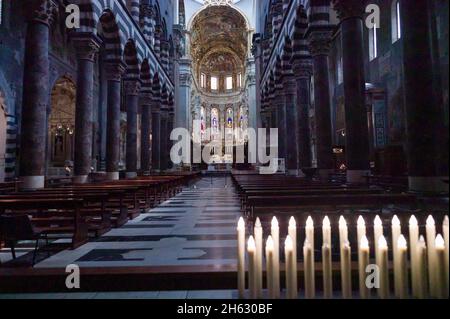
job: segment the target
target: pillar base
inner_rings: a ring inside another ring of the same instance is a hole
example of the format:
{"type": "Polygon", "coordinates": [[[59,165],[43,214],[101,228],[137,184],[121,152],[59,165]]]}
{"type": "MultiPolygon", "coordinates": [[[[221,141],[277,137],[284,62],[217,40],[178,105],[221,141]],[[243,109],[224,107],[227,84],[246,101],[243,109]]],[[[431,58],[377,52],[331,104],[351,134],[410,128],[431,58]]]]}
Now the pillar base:
{"type": "Polygon", "coordinates": [[[18,179],[21,181],[19,188],[22,190],[32,190],[41,189],[45,187],[45,176],[22,176],[18,179]]]}
{"type": "Polygon", "coordinates": [[[119,180],[119,172],[106,172],[106,179],[111,181],[118,180],[119,180]]]}
{"type": "Polygon", "coordinates": [[[126,175],[125,175],[127,179],[132,179],[137,177],[137,172],[126,172],[126,175]]]}
{"type": "Polygon", "coordinates": [[[449,185],[442,181],[449,178],[446,176],[434,176],[430,177],[412,176],[408,176],[409,184],[409,190],[413,192],[428,193],[449,193],[449,185]]]}
{"type": "Polygon", "coordinates": [[[88,175],[83,175],[79,176],[74,176],[73,179],[73,183],[78,184],[84,184],[88,183],[88,175]]]}
{"type": "Polygon", "coordinates": [[[292,176],[297,176],[299,175],[299,171],[295,169],[291,169],[287,170],[287,175],[292,176]]]}
{"type": "Polygon", "coordinates": [[[328,181],[329,177],[334,170],[332,169],[317,169],[318,175],[321,181],[328,181]]]}
{"type": "Polygon", "coordinates": [[[366,181],[364,177],[365,176],[369,174],[371,172],[368,170],[347,170],[347,176],[346,174],[347,183],[352,184],[358,184],[365,183],[366,181]]]}

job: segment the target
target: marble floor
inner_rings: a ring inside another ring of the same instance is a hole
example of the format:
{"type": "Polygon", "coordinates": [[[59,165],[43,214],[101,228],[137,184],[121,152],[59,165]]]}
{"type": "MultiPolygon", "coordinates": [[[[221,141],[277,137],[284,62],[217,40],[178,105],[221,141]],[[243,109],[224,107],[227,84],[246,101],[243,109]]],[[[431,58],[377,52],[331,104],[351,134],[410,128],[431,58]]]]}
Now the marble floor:
{"type": "Polygon", "coordinates": [[[236,248],[235,231],[240,212],[239,201],[230,177],[205,177],[169,200],[141,215],[120,228],[114,229],[100,237],[74,250],[64,250],[36,264],[35,268],[56,268],[65,267],[70,264],[76,264],[80,267],[109,267],[174,266],[194,265],[211,266],[236,264],[236,248]]]}

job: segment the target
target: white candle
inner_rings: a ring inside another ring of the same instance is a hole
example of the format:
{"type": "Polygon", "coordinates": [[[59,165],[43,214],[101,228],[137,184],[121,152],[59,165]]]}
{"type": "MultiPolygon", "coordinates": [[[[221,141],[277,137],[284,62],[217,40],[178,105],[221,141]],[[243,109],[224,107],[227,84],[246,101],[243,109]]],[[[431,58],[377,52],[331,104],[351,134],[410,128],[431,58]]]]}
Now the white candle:
{"type": "Polygon", "coordinates": [[[238,222],[237,230],[238,248],[238,284],[239,298],[243,299],[245,291],[245,223],[243,218],[241,217],[238,222]]]}
{"type": "Polygon", "coordinates": [[[259,217],[257,217],[255,224],[254,232],[256,247],[256,290],[257,298],[262,298],[262,281],[263,279],[262,270],[263,260],[262,262],[263,244],[263,229],[259,217]]]}
{"type": "Polygon", "coordinates": [[[256,244],[254,239],[251,235],[248,240],[247,248],[248,258],[249,290],[249,295],[251,299],[255,299],[256,297],[256,244]]]}
{"type": "Polygon", "coordinates": [[[420,236],[420,238],[416,245],[416,259],[417,263],[416,266],[417,294],[417,298],[421,299],[425,299],[427,296],[428,285],[427,282],[427,248],[424,236],[420,236]]]}
{"type": "Polygon", "coordinates": [[[358,246],[359,248],[361,244],[361,240],[363,236],[366,236],[366,227],[364,218],[360,215],[358,218],[357,223],[357,240],[358,246]]]}
{"type": "Polygon", "coordinates": [[[374,220],[374,238],[375,250],[376,260],[378,257],[378,248],[379,238],[384,235],[383,230],[383,226],[382,221],[379,215],[378,214],[374,220]]]}
{"type": "Polygon", "coordinates": [[[307,219],[306,223],[305,232],[306,238],[310,244],[312,252],[311,256],[312,260],[312,274],[313,272],[312,281],[313,286],[312,288],[314,292],[315,290],[315,246],[314,233],[315,235],[314,228],[314,224],[313,220],[311,216],[310,215],[307,219]]]}
{"type": "Polygon", "coordinates": [[[381,234],[378,241],[378,253],[379,259],[378,257],[377,265],[379,269],[380,281],[380,287],[378,290],[378,294],[381,299],[385,299],[389,297],[389,277],[388,254],[388,245],[385,237],[381,234]]]}
{"type": "Polygon", "coordinates": [[[314,273],[313,263],[313,259],[312,257],[313,253],[311,243],[306,238],[303,249],[304,261],[304,269],[305,291],[305,296],[307,299],[311,299],[315,297],[314,273]]]}
{"type": "Polygon", "coordinates": [[[285,241],[285,258],[286,276],[285,274],[286,283],[287,299],[297,299],[297,283],[296,279],[294,275],[294,248],[293,242],[290,236],[288,234],[285,241]]]}
{"type": "Polygon", "coordinates": [[[446,277],[445,247],[445,243],[444,239],[440,233],[435,240],[435,248],[436,258],[435,263],[436,267],[435,271],[436,275],[435,280],[436,285],[435,289],[436,293],[436,297],[442,299],[448,299],[448,285],[445,277],[446,277]]]}
{"type": "Polygon", "coordinates": [[[341,278],[342,294],[344,299],[352,299],[352,289],[351,266],[351,247],[348,240],[342,245],[341,254],[341,278]]]}
{"type": "Polygon", "coordinates": [[[339,231],[340,247],[341,249],[343,245],[347,240],[348,242],[348,230],[347,223],[344,217],[342,216],[340,216],[339,223],[339,231]]]}
{"type": "Polygon", "coordinates": [[[278,221],[276,217],[273,217],[271,224],[271,234],[273,241],[274,246],[273,259],[274,276],[273,280],[274,298],[278,299],[280,296],[280,272],[279,243],[279,226],[278,221]]]}
{"type": "Polygon", "coordinates": [[[359,279],[359,287],[360,295],[361,299],[366,299],[370,297],[370,292],[366,284],[366,269],[370,262],[370,248],[368,240],[366,234],[361,238],[358,255],[359,259],[358,261],[359,279]]]}
{"type": "Polygon", "coordinates": [[[428,267],[429,289],[430,294],[433,298],[437,296],[435,288],[436,286],[436,274],[435,270],[436,266],[435,262],[436,258],[435,246],[436,232],[435,221],[433,217],[429,215],[426,221],[426,236],[428,252],[428,267]]]}
{"type": "Polygon", "coordinates": [[[333,297],[332,273],[332,257],[330,244],[326,243],[324,243],[322,247],[322,252],[323,278],[323,282],[324,298],[328,299],[333,297]]]}
{"type": "Polygon", "coordinates": [[[297,273],[298,269],[297,268],[297,228],[296,221],[294,217],[291,217],[289,221],[288,231],[288,235],[289,235],[292,241],[293,247],[293,281],[295,282],[296,288],[297,290],[297,281],[298,283],[297,273]]]}
{"type": "Polygon", "coordinates": [[[412,288],[414,297],[419,297],[420,289],[418,285],[418,277],[417,262],[418,264],[417,255],[417,244],[419,240],[419,232],[418,221],[414,215],[412,215],[409,221],[409,234],[410,254],[411,268],[412,288]]]}
{"type": "Polygon", "coordinates": [[[445,245],[445,254],[446,268],[445,266],[446,272],[446,279],[447,285],[449,282],[449,217],[447,216],[445,216],[443,223],[443,230],[445,245]]]}
{"type": "Polygon", "coordinates": [[[408,273],[407,246],[407,242],[404,236],[400,235],[398,238],[396,246],[397,248],[397,268],[395,269],[396,285],[397,293],[398,293],[397,297],[402,299],[406,299],[408,295],[408,291],[409,287],[408,282],[408,273]]]}
{"type": "Polygon", "coordinates": [[[273,299],[275,297],[274,294],[273,284],[274,280],[274,270],[273,263],[274,243],[271,235],[270,237],[270,234],[266,242],[266,275],[267,287],[269,298],[273,299]]]}
{"type": "Polygon", "coordinates": [[[324,220],[323,218],[322,228],[323,244],[328,244],[331,248],[331,224],[329,219],[328,216],[325,216],[324,220]]]}
{"type": "Polygon", "coordinates": [[[401,234],[401,223],[397,215],[394,215],[394,216],[391,223],[392,239],[393,254],[394,276],[394,283],[395,295],[396,297],[400,297],[401,291],[401,283],[399,282],[399,278],[401,270],[398,268],[400,267],[399,260],[399,252],[398,241],[401,234]]]}

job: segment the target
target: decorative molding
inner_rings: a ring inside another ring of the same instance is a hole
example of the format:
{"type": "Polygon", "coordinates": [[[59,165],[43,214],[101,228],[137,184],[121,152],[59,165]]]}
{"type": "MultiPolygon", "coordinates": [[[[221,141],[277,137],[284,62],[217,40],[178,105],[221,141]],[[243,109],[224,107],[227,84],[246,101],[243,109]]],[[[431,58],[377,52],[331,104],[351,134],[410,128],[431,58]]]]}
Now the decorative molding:
{"type": "Polygon", "coordinates": [[[365,1],[357,0],[332,0],[332,3],[337,13],[338,17],[341,21],[350,18],[361,18],[364,16],[365,8],[365,1]]]}
{"type": "Polygon", "coordinates": [[[115,81],[121,81],[122,77],[126,70],[126,64],[122,62],[107,62],[105,65],[105,69],[106,77],[108,80],[115,81]]]}
{"type": "Polygon", "coordinates": [[[139,80],[131,79],[133,80],[127,79],[125,79],[124,82],[124,89],[125,95],[139,95],[141,88],[141,83],[139,80]]]}
{"type": "Polygon", "coordinates": [[[33,2],[28,1],[24,2],[25,8],[24,7],[25,12],[28,12],[29,18],[31,21],[38,22],[46,24],[50,26],[56,18],[58,14],[58,5],[56,1],[52,0],[38,0],[33,2]]]}
{"type": "Polygon", "coordinates": [[[331,47],[332,32],[330,31],[317,31],[315,30],[310,33],[308,37],[308,43],[311,55],[313,56],[324,55],[329,55],[331,47]]]}
{"type": "Polygon", "coordinates": [[[94,62],[96,55],[99,51],[101,43],[100,38],[95,35],[91,34],[85,36],[79,33],[75,33],[75,36],[71,38],[74,44],[76,50],[77,58],[80,60],[88,60],[94,62]]]}

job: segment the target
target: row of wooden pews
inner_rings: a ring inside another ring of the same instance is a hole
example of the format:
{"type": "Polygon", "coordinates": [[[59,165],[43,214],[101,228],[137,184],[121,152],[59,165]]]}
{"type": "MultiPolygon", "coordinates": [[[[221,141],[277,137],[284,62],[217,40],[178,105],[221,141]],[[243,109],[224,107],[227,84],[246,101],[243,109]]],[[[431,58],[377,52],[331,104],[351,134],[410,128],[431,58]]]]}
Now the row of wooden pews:
{"type": "Polygon", "coordinates": [[[185,184],[197,177],[197,173],[184,172],[164,175],[144,176],[132,179],[113,181],[104,181],[88,184],[75,184],[50,187],[30,192],[19,192],[14,188],[0,194],[0,216],[26,215],[30,217],[32,225],[41,233],[64,237],[71,236],[71,247],[76,248],[87,242],[90,236],[98,237],[113,228],[119,227],[148,209],[156,206],[179,192],[185,184]]]}
{"type": "Polygon", "coordinates": [[[243,212],[252,219],[266,215],[277,213],[319,209],[334,211],[344,209],[380,209],[389,205],[405,205],[413,207],[417,204],[417,199],[414,195],[402,193],[387,193],[382,187],[363,185],[348,185],[337,182],[326,183],[319,181],[312,181],[297,177],[281,175],[268,175],[233,173],[232,177],[239,193],[243,212]]]}

